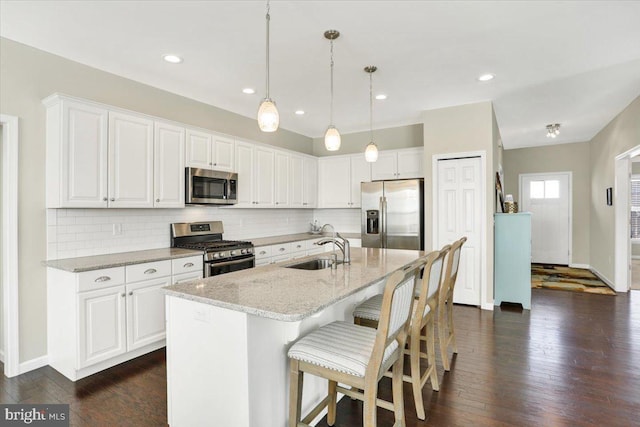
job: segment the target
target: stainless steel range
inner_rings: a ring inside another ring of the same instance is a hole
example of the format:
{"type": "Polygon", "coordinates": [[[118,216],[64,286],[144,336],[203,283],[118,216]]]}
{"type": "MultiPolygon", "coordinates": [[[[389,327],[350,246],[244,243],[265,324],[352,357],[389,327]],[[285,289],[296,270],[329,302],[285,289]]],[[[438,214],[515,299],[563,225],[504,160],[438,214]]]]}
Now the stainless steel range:
{"type": "Polygon", "coordinates": [[[221,221],[212,221],[210,222],[186,223],[177,223],[171,224],[171,246],[176,247],[203,251],[204,267],[203,277],[212,276],[254,267],[255,263],[254,248],[252,243],[247,241],[238,241],[222,240],[223,226],[221,221]]]}

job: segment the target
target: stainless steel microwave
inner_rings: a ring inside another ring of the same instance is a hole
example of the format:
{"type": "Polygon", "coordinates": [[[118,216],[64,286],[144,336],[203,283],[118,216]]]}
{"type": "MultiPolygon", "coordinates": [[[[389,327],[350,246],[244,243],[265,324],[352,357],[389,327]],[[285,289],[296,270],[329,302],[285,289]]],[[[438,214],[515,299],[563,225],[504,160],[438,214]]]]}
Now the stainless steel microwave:
{"type": "Polygon", "coordinates": [[[185,204],[203,204],[226,205],[237,203],[237,173],[217,171],[213,170],[187,167],[185,171],[185,204]]]}

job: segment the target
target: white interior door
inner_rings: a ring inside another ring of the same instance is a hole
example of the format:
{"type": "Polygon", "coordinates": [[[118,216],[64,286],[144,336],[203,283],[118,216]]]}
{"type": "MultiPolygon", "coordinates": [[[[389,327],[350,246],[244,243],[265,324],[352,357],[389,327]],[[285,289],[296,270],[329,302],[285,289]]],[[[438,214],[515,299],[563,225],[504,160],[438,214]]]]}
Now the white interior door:
{"type": "Polygon", "coordinates": [[[454,303],[481,305],[480,289],[481,279],[481,248],[485,245],[482,241],[482,233],[481,172],[481,160],[479,156],[471,158],[447,159],[438,161],[437,203],[438,208],[437,217],[437,248],[454,242],[464,236],[468,239],[462,248],[458,275],[453,297],[454,303]]]}
{"type": "Polygon", "coordinates": [[[569,265],[570,221],[570,203],[571,197],[569,173],[556,173],[552,174],[520,174],[520,211],[532,213],[532,262],[537,263],[569,265]]]}

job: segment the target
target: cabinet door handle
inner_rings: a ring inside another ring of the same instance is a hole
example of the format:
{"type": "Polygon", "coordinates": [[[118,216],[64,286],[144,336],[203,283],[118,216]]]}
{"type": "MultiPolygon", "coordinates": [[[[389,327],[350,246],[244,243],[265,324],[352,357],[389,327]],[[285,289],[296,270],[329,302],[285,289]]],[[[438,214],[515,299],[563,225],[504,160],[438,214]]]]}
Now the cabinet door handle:
{"type": "Polygon", "coordinates": [[[105,197],[104,196],[103,201],[108,201],[108,199],[109,198],[105,197]]]}
{"type": "Polygon", "coordinates": [[[303,246],[299,244],[295,247],[300,248],[303,246]]]}
{"type": "Polygon", "coordinates": [[[287,250],[283,247],[278,249],[280,250],[278,251],[282,251],[280,252],[287,250]]]}
{"type": "Polygon", "coordinates": [[[308,203],[303,203],[303,205],[308,205],[308,203]]]}
{"type": "Polygon", "coordinates": [[[160,202],[160,199],[156,199],[156,202],[160,202]]]}
{"type": "Polygon", "coordinates": [[[157,270],[153,268],[151,268],[144,271],[144,274],[153,274],[157,272],[157,270]]]}
{"type": "Polygon", "coordinates": [[[98,283],[101,282],[105,282],[110,280],[112,279],[108,276],[101,276],[97,278],[93,281],[98,283]]]}
{"type": "Polygon", "coordinates": [[[129,294],[131,297],[133,295],[133,291],[130,291],[129,294]]]}
{"type": "Polygon", "coordinates": [[[189,268],[194,266],[194,264],[190,262],[186,263],[183,266],[183,268],[189,268]]]}
{"type": "Polygon", "coordinates": [[[217,166],[217,163],[214,162],[213,165],[216,166],[217,166]]]}
{"type": "Polygon", "coordinates": [[[111,202],[115,201],[115,198],[111,198],[110,201],[113,201],[111,202]]]}
{"type": "Polygon", "coordinates": [[[126,293],[122,293],[121,296],[122,297],[126,297],[126,293]]]}
{"type": "Polygon", "coordinates": [[[266,253],[266,251],[260,251],[259,255],[260,254],[261,255],[265,255],[266,253]]]}
{"type": "Polygon", "coordinates": [[[212,165],[212,162],[209,162],[209,165],[212,165]]]}

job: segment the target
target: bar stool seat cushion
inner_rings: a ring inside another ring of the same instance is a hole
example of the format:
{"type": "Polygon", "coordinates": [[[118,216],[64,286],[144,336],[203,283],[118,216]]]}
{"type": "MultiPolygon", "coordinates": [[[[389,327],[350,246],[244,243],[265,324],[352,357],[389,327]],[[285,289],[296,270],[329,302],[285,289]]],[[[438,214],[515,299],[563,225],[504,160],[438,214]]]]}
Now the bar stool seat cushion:
{"type": "Polygon", "coordinates": [[[383,296],[382,294],[378,294],[368,299],[359,305],[355,308],[353,313],[353,317],[357,317],[361,318],[375,321],[379,321],[380,317],[380,313],[381,309],[383,296]]]}
{"type": "MultiPolygon", "coordinates": [[[[288,357],[333,370],[359,377],[364,377],[372,352],[376,338],[377,330],[370,328],[340,321],[331,323],[305,336],[294,344],[288,352],[288,357]]],[[[398,347],[397,341],[393,340],[385,350],[383,358],[383,365],[398,347]]]]}

